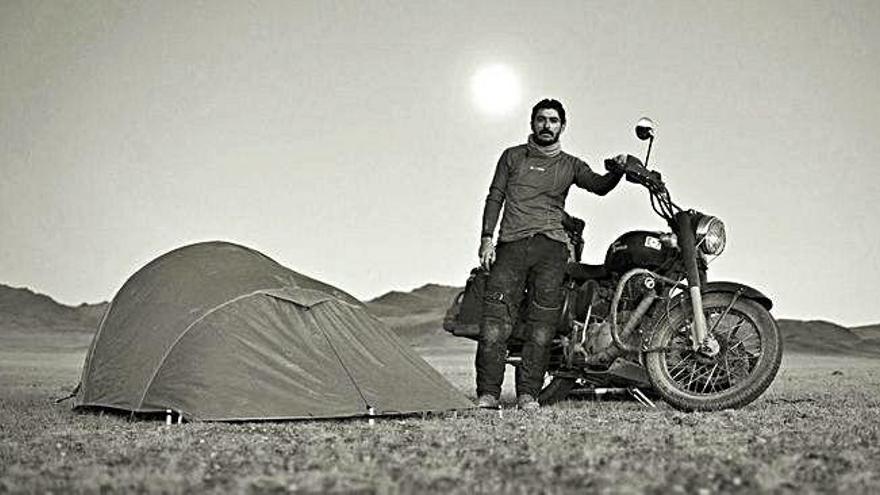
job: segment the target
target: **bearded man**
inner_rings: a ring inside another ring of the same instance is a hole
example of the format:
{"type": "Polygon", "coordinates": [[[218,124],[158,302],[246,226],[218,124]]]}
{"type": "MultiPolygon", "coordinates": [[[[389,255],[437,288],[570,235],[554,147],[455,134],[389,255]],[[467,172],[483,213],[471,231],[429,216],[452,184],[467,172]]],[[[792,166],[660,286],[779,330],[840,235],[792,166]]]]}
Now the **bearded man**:
{"type": "MultiPolygon", "coordinates": [[[[604,175],[595,173],[584,161],[562,151],[559,139],[566,126],[566,114],[561,102],[545,98],[533,107],[530,122],[532,133],[525,144],[506,149],[499,159],[484,207],[479,255],[481,265],[490,271],[483,304],[483,317],[475,360],[478,407],[497,408],[503,380],[507,345],[528,281],[531,297],[525,313],[526,331],[521,363],[516,376],[517,403],[521,409],[532,410],[540,407],[536,399],[542,387],[552,341],[563,300],[562,284],[569,255],[568,237],[562,225],[565,201],[570,186],[574,185],[599,195],[605,195],[617,185],[622,175],[615,166],[604,175]],[[503,207],[497,247],[493,245],[493,234],[503,207]]],[[[625,161],[625,154],[612,159],[617,163],[625,161]]]]}

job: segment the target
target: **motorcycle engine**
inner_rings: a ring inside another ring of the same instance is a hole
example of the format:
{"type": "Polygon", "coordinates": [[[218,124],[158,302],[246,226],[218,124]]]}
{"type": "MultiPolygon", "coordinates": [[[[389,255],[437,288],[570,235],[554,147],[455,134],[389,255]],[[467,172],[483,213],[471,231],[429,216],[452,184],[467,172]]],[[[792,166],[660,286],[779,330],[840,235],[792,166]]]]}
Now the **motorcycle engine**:
{"type": "Polygon", "coordinates": [[[604,322],[591,324],[588,328],[586,341],[584,347],[585,352],[589,355],[595,355],[609,348],[613,343],[610,327],[610,323],[604,322]]]}
{"type": "Polygon", "coordinates": [[[621,307],[625,309],[633,309],[647,293],[655,289],[656,281],[654,277],[648,274],[637,274],[630,279],[624,288],[622,296],[621,307]]]}

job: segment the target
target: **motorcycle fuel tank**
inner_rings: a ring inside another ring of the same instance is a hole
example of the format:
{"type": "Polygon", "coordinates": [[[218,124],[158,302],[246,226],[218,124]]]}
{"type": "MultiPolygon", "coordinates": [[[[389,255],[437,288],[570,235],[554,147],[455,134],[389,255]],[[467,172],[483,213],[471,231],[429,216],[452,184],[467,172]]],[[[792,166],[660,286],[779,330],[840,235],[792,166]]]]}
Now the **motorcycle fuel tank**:
{"type": "Polygon", "coordinates": [[[657,269],[673,254],[673,249],[661,242],[661,233],[646,231],[631,231],[622,235],[613,242],[606,254],[605,265],[608,270],[619,273],[635,268],[657,269]]]}

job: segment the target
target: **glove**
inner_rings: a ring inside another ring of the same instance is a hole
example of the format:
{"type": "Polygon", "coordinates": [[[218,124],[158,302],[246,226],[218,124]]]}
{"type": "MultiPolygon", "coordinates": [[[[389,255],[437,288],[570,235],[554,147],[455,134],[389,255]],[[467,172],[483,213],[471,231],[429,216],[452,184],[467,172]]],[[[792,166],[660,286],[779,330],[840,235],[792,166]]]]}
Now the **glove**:
{"type": "Polygon", "coordinates": [[[480,261],[480,265],[486,270],[490,269],[495,260],[495,248],[492,242],[492,237],[482,237],[480,247],[478,251],[478,256],[480,261]]]}
{"type": "Polygon", "coordinates": [[[605,159],[604,162],[606,170],[612,173],[623,175],[626,170],[627,154],[620,154],[612,158],[605,159]]]}

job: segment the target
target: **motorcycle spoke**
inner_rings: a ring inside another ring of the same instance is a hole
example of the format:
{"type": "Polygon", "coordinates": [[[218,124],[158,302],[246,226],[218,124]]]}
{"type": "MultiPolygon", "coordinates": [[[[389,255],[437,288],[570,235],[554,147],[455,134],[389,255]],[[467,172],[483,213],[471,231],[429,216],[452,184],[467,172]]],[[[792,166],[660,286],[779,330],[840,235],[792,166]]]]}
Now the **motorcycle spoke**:
{"type": "Polygon", "coordinates": [[[671,376],[675,376],[676,370],[681,371],[682,369],[686,369],[687,360],[684,359],[680,359],[675,365],[670,368],[668,368],[668,372],[671,376]]]}
{"type": "Polygon", "coordinates": [[[706,369],[709,367],[706,365],[700,364],[700,370],[699,374],[692,378],[686,385],[687,389],[697,393],[697,389],[704,378],[712,375],[710,370],[707,374],[706,369]]]}
{"type": "Polygon", "coordinates": [[[747,378],[750,372],[747,366],[735,365],[733,372],[731,376],[731,383],[738,383],[742,380],[747,378]]]}
{"type": "MultiPolygon", "coordinates": [[[[737,381],[747,378],[754,368],[755,357],[751,357],[748,355],[728,355],[725,359],[734,366],[737,381]]],[[[756,356],[760,358],[760,355],[756,356]]]]}
{"type": "Polygon", "coordinates": [[[675,381],[678,383],[685,389],[689,389],[689,385],[693,382],[695,376],[699,365],[696,361],[691,361],[689,367],[684,368],[687,372],[675,381]]]}
{"type": "MultiPolygon", "coordinates": [[[[718,367],[718,366],[717,362],[712,368],[706,380],[701,393],[705,393],[707,388],[712,381],[712,377],[715,371],[718,367]]],[[[715,386],[713,384],[713,392],[714,390],[715,386]]]]}
{"type": "Polygon", "coordinates": [[[741,345],[744,347],[742,348],[750,347],[745,344],[751,343],[758,342],[751,347],[755,346],[760,347],[760,337],[756,334],[752,334],[736,342],[731,348],[741,345]]]}
{"type": "Polygon", "coordinates": [[[727,337],[726,337],[728,341],[732,339],[739,330],[741,327],[745,322],[745,318],[741,317],[739,317],[739,321],[734,325],[732,326],[728,332],[727,337]]]}
{"type": "Polygon", "coordinates": [[[744,361],[748,362],[754,359],[759,358],[762,354],[760,353],[758,354],[752,355],[738,356],[734,356],[734,357],[729,360],[731,361],[744,361]]]}
{"type": "MultiPolygon", "coordinates": [[[[751,331],[746,335],[740,338],[739,337],[739,341],[747,340],[758,336],[757,333],[752,325],[748,325],[750,326],[748,327],[751,331]]],[[[729,339],[732,340],[736,340],[733,338],[729,339]]],[[[741,330],[742,326],[740,326],[741,330]]]]}
{"type": "Polygon", "coordinates": [[[739,341],[735,345],[728,347],[727,352],[734,355],[740,356],[745,355],[760,354],[761,352],[760,346],[751,346],[755,348],[751,351],[744,343],[743,341],[739,341]]]}
{"type": "Polygon", "coordinates": [[[745,352],[745,349],[741,350],[743,351],[737,352],[730,352],[730,350],[727,351],[727,355],[728,355],[731,361],[737,361],[745,359],[748,359],[749,357],[748,353],[745,352]]]}
{"type": "Polygon", "coordinates": [[[694,377],[698,364],[695,360],[694,365],[691,372],[690,379],[686,385],[685,383],[685,388],[689,390],[690,390],[689,386],[693,381],[694,377]]]}
{"type": "Polygon", "coordinates": [[[741,341],[734,346],[728,348],[727,352],[736,356],[745,355],[745,357],[758,357],[762,355],[762,352],[759,346],[757,350],[751,351],[744,347],[741,341]]]}
{"type": "Polygon", "coordinates": [[[728,382],[731,386],[734,385],[734,377],[732,373],[730,368],[730,364],[727,356],[725,354],[724,358],[724,362],[726,374],[728,382]]]}
{"type": "MultiPolygon", "coordinates": [[[[738,347],[743,344],[741,343],[743,342],[739,342],[734,345],[729,347],[728,348],[728,352],[734,351],[738,347]]],[[[743,349],[744,351],[744,348],[743,349]]]]}
{"type": "Polygon", "coordinates": [[[673,376],[671,370],[669,372],[672,380],[677,382],[680,377],[688,371],[688,361],[684,360],[681,360],[677,365],[676,363],[676,367],[677,369],[678,365],[683,363],[686,365],[682,367],[681,367],[673,376]]]}
{"type": "Polygon", "coordinates": [[[701,371],[699,375],[695,378],[695,384],[697,385],[712,376],[714,369],[709,368],[709,364],[703,364],[701,367],[701,371]]]}

